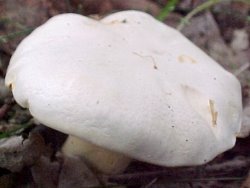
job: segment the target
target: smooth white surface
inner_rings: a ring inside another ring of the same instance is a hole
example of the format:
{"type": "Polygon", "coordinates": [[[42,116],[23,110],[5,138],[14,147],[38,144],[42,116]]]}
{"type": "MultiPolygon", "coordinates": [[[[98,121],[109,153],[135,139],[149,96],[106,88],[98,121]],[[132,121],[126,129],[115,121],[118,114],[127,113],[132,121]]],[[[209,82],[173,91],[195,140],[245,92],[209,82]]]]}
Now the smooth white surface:
{"type": "Polygon", "coordinates": [[[159,22],[149,15],[136,11],[125,11],[110,15],[99,21],[93,20],[76,14],[65,14],[56,16],[37,29],[21,43],[11,59],[6,78],[6,84],[12,86],[14,97],[20,105],[28,108],[33,116],[45,125],[63,132],[76,136],[103,147],[126,154],[133,158],[156,164],[168,166],[193,165],[206,163],[220,153],[234,146],[237,133],[240,129],[242,108],[240,83],[234,76],[225,70],[177,31],[159,22]]]}

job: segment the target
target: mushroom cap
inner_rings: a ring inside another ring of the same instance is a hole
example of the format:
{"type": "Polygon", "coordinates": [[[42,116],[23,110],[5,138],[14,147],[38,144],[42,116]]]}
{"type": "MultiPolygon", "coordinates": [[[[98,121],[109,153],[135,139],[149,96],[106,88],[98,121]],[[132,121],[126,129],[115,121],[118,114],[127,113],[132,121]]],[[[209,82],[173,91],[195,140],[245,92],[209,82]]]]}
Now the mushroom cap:
{"type": "Polygon", "coordinates": [[[241,94],[241,87],[239,81],[177,31],[167,26],[145,13],[134,11],[124,11],[112,14],[98,21],[77,14],[62,14],[52,18],[34,31],[25,39],[21,42],[10,61],[6,77],[6,84],[11,87],[16,101],[22,106],[29,109],[31,114],[40,122],[59,131],[78,137],[102,147],[125,154],[133,158],[155,164],[166,166],[185,166],[202,164],[211,160],[217,155],[234,146],[237,134],[240,130],[242,109],[241,94]]]}

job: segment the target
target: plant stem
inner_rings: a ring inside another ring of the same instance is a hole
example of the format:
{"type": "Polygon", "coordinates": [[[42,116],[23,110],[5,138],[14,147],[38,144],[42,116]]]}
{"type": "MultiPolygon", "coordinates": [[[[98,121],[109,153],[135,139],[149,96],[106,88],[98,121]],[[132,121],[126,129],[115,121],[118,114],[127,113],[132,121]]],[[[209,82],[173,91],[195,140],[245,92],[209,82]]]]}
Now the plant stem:
{"type": "Polygon", "coordinates": [[[220,3],[218,2],[227,1],[229,0],[209,0],[198,6],[190,12],[182,19],[180,23],[177,27],[177,31],[178,29],[179,31],[183,29],[184,27],[189,21],[193,16],[200,12],[209,8],[214,5],[220,3]]]}
{"type": "Polygon", "coordinates": [[[179,1],[180,0],[169,0],[167,4],[165,6],[161,11],[159,15],[157,17],[158,20],[163,21],[166,19],[170,12],[171,12],[175,9],[176,5],[179,1]]]}
{"type": "Polygon", "coordinates": [[[202,4],[198,6],[190,12],[182,19],[180,23],[177,27],[177,30],[181,31],[184,27],[189,21],[192,17],[198,13],[203,11],[217,4],[225,1],[230,2],[230,1],[241,2],[246,4],[250,4],[250,1],[248,0],[209,0],[207,1],[202,4]]]}
{"type": "Polygon", "coordinates": [[[11,130],[6,131],[2,132],[0,132],[0,139],[7,138],[14,135],[19,135],[25,130],[33,125],[32,123],[28,122],[28,123],[21,125],[11,130]]]}

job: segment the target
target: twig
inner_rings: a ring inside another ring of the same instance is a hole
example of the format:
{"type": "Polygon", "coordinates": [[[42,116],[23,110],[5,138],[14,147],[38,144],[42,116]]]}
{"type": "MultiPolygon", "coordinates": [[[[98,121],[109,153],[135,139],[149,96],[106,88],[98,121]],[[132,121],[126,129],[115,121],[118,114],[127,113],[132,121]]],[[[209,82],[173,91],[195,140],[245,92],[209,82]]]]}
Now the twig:
{"type": "Polygon", "coordinates": [[[236,76],[240,76],[239,75],[250,67],[250,63],[248,62],[244,64],[240,67],[239,66],[239,70],[238,68],[233,74],[236,76]]]}
{"type": "Polygon", "coordinates": [[[143,187],[145,188],[150,188],[158,179],[159,178],[154,178],[153,180],[148,183],[148,184],[143,187]]]}
{"type": "Polygon", "coordinates": [[[150,172],[140,172],[131,174],[111,175],[103,175],[103,178],[107,180],[107,181],[116,182],[120,184],[127,184],[127,182],[136,183],[145,182],[145,180],[157,178],[163,178],[167,181],[172,182],[195,181],[210,181],[215,180],[222,181],[227,181],[231,180],[232,181],[244,179],[245,176],[250,166],[250,158],[244,158],[242,159],[235,159],[221,163],[217,164],[205,165],[198,167],[193,167],[171,168],[167,168],[163,170],[150,172]],[[236,177],[231,177],[233,172],[235,174],[241,174],[236,177]]]}

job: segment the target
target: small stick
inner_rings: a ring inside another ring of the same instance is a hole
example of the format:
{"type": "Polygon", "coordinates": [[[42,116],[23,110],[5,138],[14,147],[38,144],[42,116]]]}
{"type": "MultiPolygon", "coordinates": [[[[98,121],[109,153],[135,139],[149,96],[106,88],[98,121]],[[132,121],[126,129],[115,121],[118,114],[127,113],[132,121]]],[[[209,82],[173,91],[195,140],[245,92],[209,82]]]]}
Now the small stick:
{"type": "Polygon", "coordinates": [[[239,70],[238,68],[233,74],[236,76],[240,76],[239,75],[250,67],[250,63],[248,62],[244,64],[240,67],[239,66],[239,70]]]}

